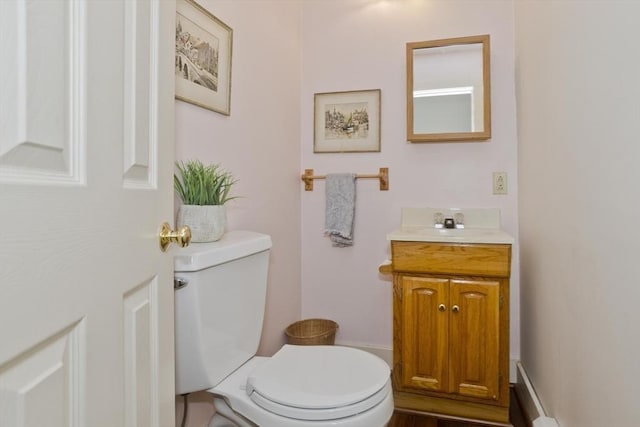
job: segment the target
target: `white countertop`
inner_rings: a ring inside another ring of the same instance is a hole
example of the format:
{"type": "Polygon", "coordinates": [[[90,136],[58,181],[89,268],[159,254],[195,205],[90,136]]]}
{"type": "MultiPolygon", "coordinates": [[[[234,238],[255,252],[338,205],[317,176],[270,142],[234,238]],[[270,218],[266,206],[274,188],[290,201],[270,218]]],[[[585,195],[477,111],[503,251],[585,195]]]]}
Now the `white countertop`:
{"type": "Polygon", "coordinates": [[[514,238],[500,229],[492,228],[475,228],[453,229],[438,229],[421,226],[406,226],[387,234],[387,240],[402,241],[414,241],[456,243],[477,243],[500,244],[514,244],[514,238]]]}
{"type": "Polygon", "coordinates": [[[514,238],[500,229],[500,213],[498,209],[492,208],[469,208],[465,209],[455,208],[428,208],[401,208],[401,227],[387,235],[387,240],[404,241],[412,241],[462,243],[514,244],[514,238]],[[465,228],[456,229],[434,228],[434,215],[437,211],[445,217],[452,217],[459,212],[463,214],[465,228]]]}

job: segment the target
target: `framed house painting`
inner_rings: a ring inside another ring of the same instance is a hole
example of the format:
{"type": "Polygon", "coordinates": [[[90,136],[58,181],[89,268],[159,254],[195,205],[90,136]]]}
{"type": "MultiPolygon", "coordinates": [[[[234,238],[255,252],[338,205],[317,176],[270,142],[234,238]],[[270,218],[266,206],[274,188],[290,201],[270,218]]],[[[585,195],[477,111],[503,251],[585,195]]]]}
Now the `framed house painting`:
{"type": "Polygon", "coordinates": [[[315,93],[314,98],[314,153],[372,152],[380,152],[380,107],[381,89],[324,93],[315,93]]]}
{"type": "Polygon", "coordinates": [[[193,0],[178,0],[176,4],[175,69],[175,97],[179,99],[225,115],[230,115],[232,40],[233,33],[232,29],[193,0]]]}

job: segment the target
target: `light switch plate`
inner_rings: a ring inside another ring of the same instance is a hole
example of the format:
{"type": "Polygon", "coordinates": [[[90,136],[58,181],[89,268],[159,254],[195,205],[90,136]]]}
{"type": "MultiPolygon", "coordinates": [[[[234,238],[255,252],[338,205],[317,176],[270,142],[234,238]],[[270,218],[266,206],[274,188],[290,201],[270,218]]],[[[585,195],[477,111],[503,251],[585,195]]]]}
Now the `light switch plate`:
{"type": "Polygon", "coordinates": [[[505,195],[508,193],[507,184],[507,172],[493,172],[493,195],[505,195]]]}

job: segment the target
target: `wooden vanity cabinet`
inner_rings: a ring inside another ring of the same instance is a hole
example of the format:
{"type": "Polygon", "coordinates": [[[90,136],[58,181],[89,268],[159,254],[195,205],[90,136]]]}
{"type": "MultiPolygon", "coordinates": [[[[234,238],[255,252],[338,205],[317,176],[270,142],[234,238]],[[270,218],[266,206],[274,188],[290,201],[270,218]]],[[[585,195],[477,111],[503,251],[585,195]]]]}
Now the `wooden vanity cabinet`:
{"type": "Polygon", "coordinates": [[[393,380],[396,408],[471,419],[507,423],[509,400],[509,285],[511,244],[469,244],[392,241],[392,267],[394,292],[394,359],[393,380]]]}

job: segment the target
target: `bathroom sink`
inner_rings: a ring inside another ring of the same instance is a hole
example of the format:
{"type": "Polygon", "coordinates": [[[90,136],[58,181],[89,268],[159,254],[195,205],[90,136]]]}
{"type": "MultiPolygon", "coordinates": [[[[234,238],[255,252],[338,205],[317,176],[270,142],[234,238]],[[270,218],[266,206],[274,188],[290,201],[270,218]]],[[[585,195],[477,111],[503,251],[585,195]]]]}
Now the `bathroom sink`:
{"type": "Polygon", "coordinates": [[[511,244],[514,242],[513,238],[502,230],[494,228],[475,228],[453,229],[439,229],[420,226],[406,226],[394,231],[386,236],[388,240],[405,241],[445,242],[462,243],[480,243],[511,244]]]}
{"type": "Polygon", "coordinates": [[[500,213],[498,209],[492,208],[461,209],[455,208],[402,208],[401,213],[401,227],[387,235],[387,240],[436,242],[467,243],[513,244],[515,239],[500,229],[500,213]],[[449,229],[445,228],[434,228],[434,217],[436,213],[446,218],[452,218],[460,213],[464,219],[464,228],[449,229]]]}

